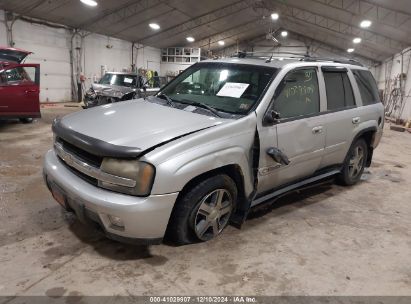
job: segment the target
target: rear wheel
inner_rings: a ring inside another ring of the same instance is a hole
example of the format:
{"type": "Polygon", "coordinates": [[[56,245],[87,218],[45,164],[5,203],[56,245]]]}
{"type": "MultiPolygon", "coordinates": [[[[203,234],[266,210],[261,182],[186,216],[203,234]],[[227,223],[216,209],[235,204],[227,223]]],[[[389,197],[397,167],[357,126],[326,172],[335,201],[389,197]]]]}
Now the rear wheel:
{"type": "Polygon", "coordinates": [[[360,138],[352,145],[349,151],[344,164],[342,171],[338,177],[338,181],[344,185],[352,185],[358,182],[360,179],[365,167],[366,161],[368,154],[368,148],[366,143],[364,139],[360,138]]]}
{"type": "Polygon", "coordinates": [[[235,208],[235,204],[237,199],[237,189],[233,180],[226,175],[219,175],[205,179],[187,191],[177,202],[172,214],[167,232],[167,239],[179,245],[192,243],[200,241],[208,241],[218,236],[227,226],[235,208]]]}

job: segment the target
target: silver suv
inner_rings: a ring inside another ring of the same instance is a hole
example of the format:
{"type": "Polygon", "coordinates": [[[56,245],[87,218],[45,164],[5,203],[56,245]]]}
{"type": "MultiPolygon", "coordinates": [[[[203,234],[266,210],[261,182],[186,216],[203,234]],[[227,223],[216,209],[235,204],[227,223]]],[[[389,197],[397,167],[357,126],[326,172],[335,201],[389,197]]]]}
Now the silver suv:
{"type": "Polygon", "coordinates": [[[370,165],[373,153],[381,138],[384,120],[384,112],[373,76],[367,69],[353,61],[322,60],[317,58],[260,60],[249,58],[230,58],[204,61],[191,66],[165,87],[155,96],[102,106],[69,115],[53,122],[54,148],[46,153],[44,165],[44,176],[48,187],[56,200],[68,210],[75,212],[78,218],[99,228],[110,238],[126,242],[159,243],[164,237],[178,244],[207,241],[219,235],[229,223],[239,226],[244,222],[251,207],[271,200],[280,195],[334,175],[340,183],[350,186],[358,182],[365,167],[370,165]]]}

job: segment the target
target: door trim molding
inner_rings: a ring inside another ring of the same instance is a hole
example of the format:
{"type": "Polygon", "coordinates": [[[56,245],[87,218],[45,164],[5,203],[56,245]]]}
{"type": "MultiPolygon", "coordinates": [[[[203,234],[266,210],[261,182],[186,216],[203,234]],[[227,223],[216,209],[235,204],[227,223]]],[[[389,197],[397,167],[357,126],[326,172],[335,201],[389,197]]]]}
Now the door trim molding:
{"type": "Polygon", "coordinates": [[[255,199],[251,202],[251,207],[253,207],[262,203],[268,200],[280,195],[291,191],[299,188],[308,184],[313,183],[325,178],[338,174],[342,170],[338,169],[332,169],[332,170],[321,174],[310,177],[298,182],[281,188],[270,193],[255,199]]]}

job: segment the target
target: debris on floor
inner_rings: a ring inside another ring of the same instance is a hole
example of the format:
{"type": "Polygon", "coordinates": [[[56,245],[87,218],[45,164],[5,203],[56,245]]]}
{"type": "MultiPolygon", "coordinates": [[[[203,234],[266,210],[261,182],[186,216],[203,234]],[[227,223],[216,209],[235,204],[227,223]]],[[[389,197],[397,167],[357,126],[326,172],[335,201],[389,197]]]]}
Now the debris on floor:
{"type": "Polygon", "coordinates": [[[399,132],[403,132],[408,131],[410,134],[411,132],[411,120],[406,120],[395,118],[389,117],[385,117],[386,121],[390,122],[390,130],[396,131],[399,132]]]}

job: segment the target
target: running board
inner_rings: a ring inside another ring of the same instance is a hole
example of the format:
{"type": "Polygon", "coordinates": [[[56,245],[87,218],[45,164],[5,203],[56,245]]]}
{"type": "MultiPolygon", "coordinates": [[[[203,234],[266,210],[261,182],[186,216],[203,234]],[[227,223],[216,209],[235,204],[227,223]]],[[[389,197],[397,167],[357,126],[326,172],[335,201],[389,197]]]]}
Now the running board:
{"type": "Polygon", "coordinates": [[[340,170],[335,169],[326,173],[306,179],[295,184],[290,185],[275,191],[257,199],[253,200],[251,204],[251,208],[262,203],[268,200],[276,197],[283,194],[299,188],[308,184],[310,184],[323,179],[334,175],[340,173],[340,170]]]}

